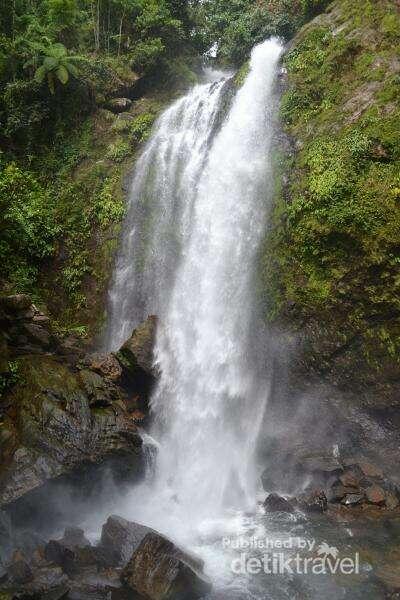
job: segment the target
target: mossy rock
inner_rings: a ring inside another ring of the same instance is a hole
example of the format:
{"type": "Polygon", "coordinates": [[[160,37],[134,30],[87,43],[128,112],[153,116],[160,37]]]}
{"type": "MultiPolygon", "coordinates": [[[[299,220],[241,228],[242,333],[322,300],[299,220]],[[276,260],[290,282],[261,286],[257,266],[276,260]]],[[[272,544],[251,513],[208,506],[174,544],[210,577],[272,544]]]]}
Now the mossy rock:
{"type": "Polygon", "coordinates": [[[147,318],[147,320],[140,325],[133,331],[131,336],[124,344],[116,355],[117,358],[125,368],[133,372],[140,369],[151,375],[157,375],[157,370],[154,365],[154,355],[153,353],[155,340],[157,321],[157,317],[153,315],[147,318]]]}
{"type": "Polygon", "coordinates": [[[0,468],[0,505],[14,500],[40,486],[46,481],[69,473],[87,464],[100,463],[114,456],[128,456],[134,470],[136,457],[140,455],[142,442],[134,422],[127,412],[121,399],[123,392],[112,383],[89,371],[79,373],[50,356],[36,355],[18,359],[21,380],[6,396],[7,409],[2,427],[1,448],[4,459],[0,468]]]}
{"type": "Polygon", "coordinates": [[[393,384],[400,377],[400,282],[399,278],[400,198],[400,107],[398,101],[400,90],[400,21],[398,7],[390,0],[358,2],[337,0],[326,11],[303,28],[293,40],[284,59],[287,75],[286,91],[281,102],[281,117],[292,151],[278,163],[277,168],[284,185],[277,187],[271,227],[260,257],[260,288],[267,318],[299,333],[303,344],[303,364],[338,383],[368,393],[382,392],[386,398],[395,397],[393,384]]]}

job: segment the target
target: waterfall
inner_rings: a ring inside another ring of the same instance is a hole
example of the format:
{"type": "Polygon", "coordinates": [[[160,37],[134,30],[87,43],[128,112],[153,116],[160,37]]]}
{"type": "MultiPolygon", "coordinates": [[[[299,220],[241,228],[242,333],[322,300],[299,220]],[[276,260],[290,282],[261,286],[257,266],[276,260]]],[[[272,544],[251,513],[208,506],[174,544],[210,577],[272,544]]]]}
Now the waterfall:
{"type": "Polygon", "coordinates": [[[256,47],[252,52],[249,75],[232,100],[229,95],[233,83],[223,79],[199,85],[165,111],[156,124],[151,138],[137,164],[131,188],[130,203],[110,296],[109,348],[116,349],[130,335],[133,327],[150,313],[159,317],[155,354],[162,375],[151,402],[154,419],[152,435],[161,444],[156,471],[152,481],[151,507],[142,506],[143,520],[175,536],[178,521],[190,528],[211,515],[217,515],[228,509],[245,508],[255,505],[257,475],[253,458],[268,392],[269,370],[267,362],[260,370],[257,363],[254,321],[254,272],[257,249],[266,226],[272,186],[271,161],[274,80],[281,47],[277,41],[270,40],[256,47]],[[230,102],[227,116],[222,112],[230,102]]]}

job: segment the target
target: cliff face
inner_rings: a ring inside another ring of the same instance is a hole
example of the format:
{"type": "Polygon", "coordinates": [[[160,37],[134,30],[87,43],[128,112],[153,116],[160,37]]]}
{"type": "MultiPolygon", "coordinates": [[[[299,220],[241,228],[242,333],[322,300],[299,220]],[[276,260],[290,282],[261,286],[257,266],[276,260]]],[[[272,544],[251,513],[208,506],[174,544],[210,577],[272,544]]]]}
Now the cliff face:
{"type": "Polygon", "coordinates": [[[272,225],[262,257],[262,275],[269,318],[293,333],[301,348],[298,363],[301,372],[312,373],[343,390],[355,392],[359,404],[377,409],[398,406],[397,396],[400,385],[399,350],[400,345],[399,258],[400,220],[400,102],[400,12],[398,3],[391,0],[356,2],[349,0],[336,0],[322,14],[301,29],[290,45],[284,58],[287,80],[281,106],[282,125],[289,142],[289,150],[279,156],[278,161],[284,185],[278,190],[272,225]]]}

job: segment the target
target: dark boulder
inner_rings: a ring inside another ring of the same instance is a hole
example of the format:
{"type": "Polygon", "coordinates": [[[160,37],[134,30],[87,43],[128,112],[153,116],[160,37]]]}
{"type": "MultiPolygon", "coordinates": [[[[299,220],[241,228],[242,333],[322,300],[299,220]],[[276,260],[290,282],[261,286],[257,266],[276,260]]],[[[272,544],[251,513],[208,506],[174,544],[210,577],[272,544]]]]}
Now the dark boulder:
{"type": "Polygon", "coordinates": [[[291,505],[289,501],[275,493],[271,493],[265,500],[263,506],[267,512],[285,512],[290,513],[294,512],[293,506],[291,505]]]}
{"type": "Polygon", "coordinates": [[[326,495],[323,490],[310,490],[312,491],[307,491],[302,494],[298,496],[297,500],[299,508],[305,512],[310,513],[315,513],[313,512],[321,513],[327,510],[328,503],[326,495]]]}
{"type": "Polygon", "coordinates": [[[203,597],[210,592],[212,586],[209,580],[194,565],[200,563],[176,547],[170,540],[156,533],[152,532],[147,534],[133,554],[129,562],[121,574],[121,579],[125,585],[152,600],[195,600],[203,597]]]}
{"type": "Polygon", "coordinates": [[[361,471],[356,465],[348,469],[345,469],[344,473],[340,476],[340,480],[342,484],[346,487],[351,487],[358,490],[363,480],[363,475],[361,471]]]}
{"type": "Polygon", "coordinates": [[[107,109],[116,114],[127,111],[132,105],[132,101],[128,98],[115,98],[110,100],[109,100],[107,104],[107,109]]]}
{"type": "Polygon", "coordinates": [[[390,510],[394,510],[395,509],[399,506],[400,502],[398,497],[397,494],[392,491],[388,490],[390,491],[386,491],[385,496],[385,503],[386,507],[390,510]]]}
{"type": "Polygon", "coordinates": [[[152,376],[157,376],[158,372],[154,365],[154,354],[153,354],[157,322],[157,316],[151,315],[133,331],[131,336],[123,345],[116,355],[123,366],[133,372],[140,369],[152,376]]]}
{"type": "Polygon", "coordinates": [[[368,502],[372,504],[381,505],[385,504],[385,491],[380,486],[376,485],[370,485],[365,491],[365,495],[368,502]]]}
{"type": "Polygon", "coordinates": [[[8,579],[10,583],[19,585],[28,583],[33,580],[34,576],[31,568],[25,556],[21,551],[17,550],[13,555],[11,562],[7,569],[7,573],[8,579]]]}
{"type": "Polygon", "coordinates": [[[132,554],[146,535],[153,530],[143,525],[129,521],[119,516],[113,515],[108,518],[107,522],[103,525],[100,543],[100,546],[108,557],[109,563],[115,566],[126,565],[132,554]]]}
{"type": "Polygon", "coordinates": [[[30,296],[23,294],[15,294],[17,295],[6,296],[0,298],[0,305],[5,311],[14,313],[18,313],[28,310],[32,306],[32,302],[30,296]]]}
{"type": "Polygon", "coordinates": [[[121,377],[122,373],[122,369],[120,364],[113,354],[109,353],[93,353],[86,356],[82,363],[83,365],[104,377],[112,381],[118,381],[121,377]]]}
{"type": "Polygon", "coordinates": [[[72,548],[79,547],[84,547],[91,546],[91,542],[86,538],[84,532],[81,528],[75,527],[67,527],[64,532],[64,535],[61,541],[68,547],[72,548]]]}
{"type": "Polygon", "coordinates": [[[78,571],[80,567],[90,564],[97,564],[96,558],[91,556],[87,549],[91,547],[91,543],[86,538],[82,529],[75,527],[69,527],[65,529],[63,538],[56,540],[51,540],[44,546],[44,557],[49,563],[53,563],[61,567],[65,573],[72,574],[78,571]],[[88,562],[88,555],[90,558],[88,562]]]}
{"type": "Polygon", "coordinates": [[[346,506],[354,506],[360,504],[365,498],[364,494],[362,493],[354,493],[352,494],[348,494],[342,499],[341,503],[345,505],[346,506]]]}

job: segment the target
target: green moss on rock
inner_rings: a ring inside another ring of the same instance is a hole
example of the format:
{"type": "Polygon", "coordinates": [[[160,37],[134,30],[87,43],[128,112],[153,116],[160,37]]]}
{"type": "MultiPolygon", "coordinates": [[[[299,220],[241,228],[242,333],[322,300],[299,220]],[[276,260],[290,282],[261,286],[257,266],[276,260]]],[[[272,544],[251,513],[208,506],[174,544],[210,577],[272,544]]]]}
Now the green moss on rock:
{"type": "Polygon", "coordinates": [[[345,356],[339,369],[349,378],[357,365],[356,378],[361,379],[372,366],[377,373],[397,370],[400,345],[400,252],[400,161],[400,107],[398,101],[400,90],[400,13],[395,3],[388,1],[355,3],[350,0],[338,0],[331,5],[326,13],[318,17],[299,32],[284,60],[288,73],[288,87],[282,99],[281,116],[285,130],[294,142],[293,156],[287,159],[292,163],[286,171],[290,181],[282,191],[278,190],[272,228],[261,259],[264,297],[269,318],[282,320],[304,331],[309,357],[318,357],[321,368],[331,368],[339,355],[345,356]]]}

